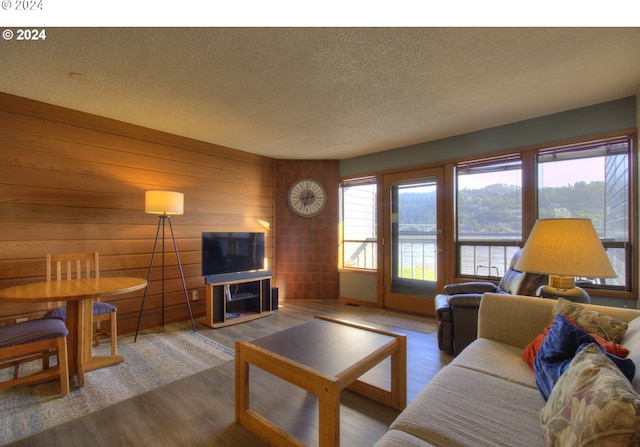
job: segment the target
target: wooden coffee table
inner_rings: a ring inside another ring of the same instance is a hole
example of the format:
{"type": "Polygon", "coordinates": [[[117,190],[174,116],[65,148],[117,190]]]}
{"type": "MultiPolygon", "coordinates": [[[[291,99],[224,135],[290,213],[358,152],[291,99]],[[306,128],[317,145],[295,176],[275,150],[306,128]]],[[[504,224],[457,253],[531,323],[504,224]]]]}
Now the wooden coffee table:
{"type": "Polygon", "coordinates": [[[304,446],[302,442],[250,408],[250,383],[249,370],[252,365],[293,384],[317,396],[319,409],[319,447],[338,447],[340,443],[340,392],[346,388],[399,410],[405,409],[406,403],[406,336],[345,321],[319,316],[313,320],[249,342],[239,340],[235,341],[235,420],[271,446],[304,446]],[[362,375],[389,356],[391,357],[391,378],[390,391],[358,380],[362,375]]]}

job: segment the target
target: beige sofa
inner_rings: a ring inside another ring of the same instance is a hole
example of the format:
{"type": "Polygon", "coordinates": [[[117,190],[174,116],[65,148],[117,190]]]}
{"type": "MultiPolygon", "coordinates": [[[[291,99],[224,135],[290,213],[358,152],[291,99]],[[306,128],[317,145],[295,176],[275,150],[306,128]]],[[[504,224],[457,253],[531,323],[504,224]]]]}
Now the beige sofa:
{"type": "MultiPolygon", "coordinates": [[[[473,342],[434,377],[392,424],[386,434],[376,443],[375,447],[475,446],[542,447],[546,445],[539,414],[545,403],[536,385],[534,374],[522,359],[523,350],[553,319],[553,309],[557,301],[523,296],[488,293],[482,297],[478,319],[478,339],[473,342]]],[[[640,319],[631,324],[620,344],[631,351],[627,357],[632,359],[637,366],[633,385],[636,392],[640,392],[640,319]]],[[[583,305],[628,323],[640,315],[638,310],[588,305],[583,305]]]]}

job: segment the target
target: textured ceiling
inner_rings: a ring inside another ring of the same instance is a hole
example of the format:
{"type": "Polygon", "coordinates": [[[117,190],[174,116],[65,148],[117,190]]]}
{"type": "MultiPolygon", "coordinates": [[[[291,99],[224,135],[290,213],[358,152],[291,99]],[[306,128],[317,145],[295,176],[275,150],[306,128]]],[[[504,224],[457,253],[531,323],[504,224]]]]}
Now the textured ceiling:
{"type": "Polygon", "coordinates": [[[45,42],[0,41],[0,91],[275,158],[294,159],[341,159],[409,145],[629,96],[640,93],[640,28],[48,28],[45,42]],[[89,82],[69,77],[71,71],[88,75],[89,82]]]}

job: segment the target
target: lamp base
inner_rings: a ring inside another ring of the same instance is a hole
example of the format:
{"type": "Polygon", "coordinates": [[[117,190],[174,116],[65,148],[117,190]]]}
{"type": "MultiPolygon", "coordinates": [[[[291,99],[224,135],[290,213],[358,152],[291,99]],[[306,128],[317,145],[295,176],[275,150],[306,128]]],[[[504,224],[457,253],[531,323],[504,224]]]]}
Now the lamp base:
{"type": "Polygon", "coordinates": [[[573,302],[589,304],[591,301],[589,295],[581,287],[560,288],[549,285],[543,285],[537,289],[536,294],[538,297],[547,298],[563,298],[573,302]]]}

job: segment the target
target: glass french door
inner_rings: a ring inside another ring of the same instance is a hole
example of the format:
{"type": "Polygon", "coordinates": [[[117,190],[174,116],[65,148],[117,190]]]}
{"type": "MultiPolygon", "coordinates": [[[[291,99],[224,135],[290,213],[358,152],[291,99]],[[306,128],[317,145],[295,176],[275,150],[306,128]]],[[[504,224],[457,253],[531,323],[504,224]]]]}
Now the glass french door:
{"type": "Polygon", "coordinates": [[[384,307],[423,314],[434,314],[433,299],[442,281],[443,263],[442,248],[444,237],[442,228],[443,214],[443,169],[439,168],[404,173],[398,173],[384,176],[384,307]]]}

